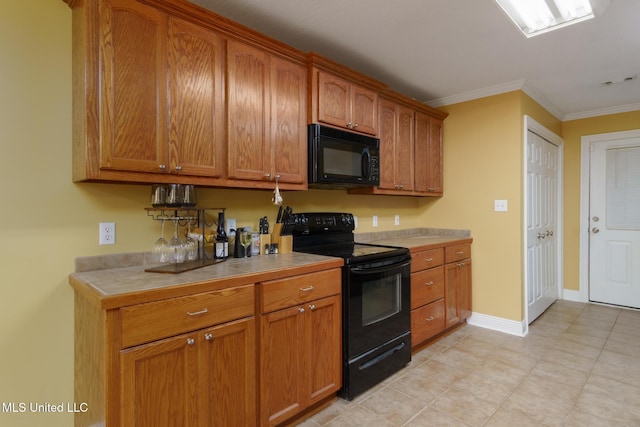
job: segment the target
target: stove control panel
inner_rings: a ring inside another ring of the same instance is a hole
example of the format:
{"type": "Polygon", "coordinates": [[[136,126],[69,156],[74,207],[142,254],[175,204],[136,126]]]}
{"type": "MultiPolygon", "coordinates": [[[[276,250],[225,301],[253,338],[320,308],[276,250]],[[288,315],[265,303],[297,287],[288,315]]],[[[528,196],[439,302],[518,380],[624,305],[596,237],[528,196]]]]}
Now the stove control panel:
{"type": "Polygon", "coordinates": [[[299,213],[293,215],[293,221],[294,225],[293,234],[317,234],[331,232],[352,232],[354,229],[354,219],[352,214],[348,213],[299,213]]]}

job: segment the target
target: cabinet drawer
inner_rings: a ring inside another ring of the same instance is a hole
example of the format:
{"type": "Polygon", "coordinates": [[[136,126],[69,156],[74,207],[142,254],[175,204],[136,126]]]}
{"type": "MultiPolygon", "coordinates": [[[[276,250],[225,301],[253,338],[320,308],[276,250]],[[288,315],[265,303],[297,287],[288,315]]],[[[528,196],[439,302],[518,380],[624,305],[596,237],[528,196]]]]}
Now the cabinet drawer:
{"type": "Polygon", "coordinates": [[[441,332],[445,329],[445,306],[444,299],[439,300],[417,309],[411,311],[411,322],[412,348],[441,332]]]}
{"type": "Polygon", "coordinates": [[[325,297],[341,293],[341,269],[333,269],[324,271],[313,273],[282,279],[264,282],[260,285],[261,303],[261,312],[266,313],[325,297]]]}
{"type": "Polygon", "coordinates": [[[434,267],[443,264],[444,257],[442,248],[438,248],[429,250],[417,252],[412,254],[412,258],[411,271],[414,272],[434,267]]]}
{"type": "Polygon", "coordinates": [[[445,248],[445,262],[448,263],[455,262],[464,259],[471,258],[471,247],[470,243],[464,243],[462,244],[453,245],[445,248]]]}
{"type": "Polygon", "coordinates": [[[444,266],[421,271],[411,274],[411,309],[414,309],[444,297],[444,266]]]}
{"type": "Polygon", "coordinates": [[[125,307],[120,309],[122,330],[122,344],[123,348],[168,337],[202,328],[253,315],[255,306],[254,284],[222,290],[125,307]]]}

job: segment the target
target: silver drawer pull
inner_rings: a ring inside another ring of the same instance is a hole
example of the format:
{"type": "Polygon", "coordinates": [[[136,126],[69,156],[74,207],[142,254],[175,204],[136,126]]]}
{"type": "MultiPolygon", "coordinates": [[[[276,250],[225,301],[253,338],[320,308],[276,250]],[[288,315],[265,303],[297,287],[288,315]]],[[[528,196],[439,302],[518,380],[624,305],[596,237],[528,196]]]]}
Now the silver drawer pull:
{"type": "Polygon", "coordinates": [[[200,311],[194,312],[188,312],[186,313],[190,316],[195,316],[202,315],[208,313],[208,309],[206,308],[200,311]]]}
{"type": "Polygon", "coordinates": [[[211,333],[206,333],[204,336],[205,340],[210,341],[214,340],[213,339],[213,334],[211,333]]]}
{"type": "Polygon", "coordinates": [[[312,286],[311,286],[304,288],[300,288],[300,291],[303,292],[308,292],[313,290],[315,288],[312,286]]]}
{"type": "Polygon", "coordinates": [[[429,316],[426,320],[429,322],[433,321],[434,319],[434,317],[433,316],[429,316]]]}
{"type": "Polygon", "coordinates": [[[189,345],[193,345],[195,344],[195,340],[192,338],[188,338],[187,340],[187,344],[189,345]]]}
{"type": "Polygon", "coordinates": [[[464,253],[464,251],[457,251],[456,254],[461,255],[465,254],[464,253]]]}
{"type": "Polygon", "coordinates": [[[433,258],[426,258],[425,261],[428,262],[432,262],[433,260],[433,258]]]}
{"type": "Polygon", "coordinates": [[[425,285],[428,286],[432,286],[434,285],[434,281],[428,281],[430,282],[426,282],[425,285]]]}

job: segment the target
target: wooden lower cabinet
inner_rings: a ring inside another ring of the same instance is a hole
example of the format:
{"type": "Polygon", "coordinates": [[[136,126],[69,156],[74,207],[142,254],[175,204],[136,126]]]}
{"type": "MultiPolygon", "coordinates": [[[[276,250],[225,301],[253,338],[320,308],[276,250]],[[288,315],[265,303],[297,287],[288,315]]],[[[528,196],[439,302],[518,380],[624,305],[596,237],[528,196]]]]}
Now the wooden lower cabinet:
{"type": "Polygon", "coordinates": [[[341,386],[341,301],[339,294],[304,304],[280,310],[261,316],[260,375],[260,401],[261,425],[266,426],[278,425],[319,401],[338,391],[341,386]]]}
{"type": "Polygon", "coordinates": [[[260,283],[260,334],[259,401],[260,425],[265,426],[279,425],[305,410],[312,405],[336,393],[342,385],[342,372],[341,273],[340,269],[330,270],[260,283]]]}
{"type": "Polygon", "coordinates": [[[255,321],[253,317],[138,346],[121,351],[122,389],[122,425],[139,427],[180,426],[252,426],[255,422],[255,400],[249,397],[255,395],[255,321]]]}
{"type": "Polygon", "coordinates": [[[412,252],[411,297],[411,318],[412,348],[416,348],[422,344],[465,321],[471,314],[471,242],[463,242],[441,247],[412,252]]]}

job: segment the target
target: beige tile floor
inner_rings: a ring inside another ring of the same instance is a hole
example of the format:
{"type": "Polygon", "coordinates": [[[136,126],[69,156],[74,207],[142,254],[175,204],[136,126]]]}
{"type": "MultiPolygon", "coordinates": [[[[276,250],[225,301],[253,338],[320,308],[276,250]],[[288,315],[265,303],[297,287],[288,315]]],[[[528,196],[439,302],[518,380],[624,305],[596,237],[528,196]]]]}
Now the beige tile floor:
{"type": "Polygon", "coordinates": [[[409,366],[366,393],[350,402],[339,400],[299,425],[303,427],[330,426],[365,426],[370,427],[403,426],[411,427],[428,426],[640,426],[640,311],[597,305],[558,301],[530,326],[529,334],[523,338],[468,325],[442,340],[414,355],[409,366]]]}

